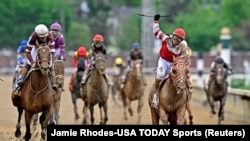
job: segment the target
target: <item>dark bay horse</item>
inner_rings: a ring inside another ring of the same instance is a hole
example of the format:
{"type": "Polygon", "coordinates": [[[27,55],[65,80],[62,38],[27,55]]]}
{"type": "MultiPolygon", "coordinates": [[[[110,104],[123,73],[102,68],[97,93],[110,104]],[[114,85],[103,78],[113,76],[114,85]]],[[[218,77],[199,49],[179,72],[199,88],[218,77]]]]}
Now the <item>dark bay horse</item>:
{"type": "Polygon", "coordinates": [[[12,99],[13,105],[17,107],[18,111],[18,120],[17,122],[15,136],[20,138],[21,134],[21,129],[20,131],[21,125],[21,119],[23,111],[25,111],[25,118],[26,132],[23,138],[27,141],[31,139],[31,133],[30,128],[32,116],[41,112],[42,113],[40,117],[41,129],[41,136],[44,141],[46,137],[46,131],[48,122],[53,112],[53,100],[54,90],[52,89],[51,82],[49,76],[49,68],[51,64],[52,59],[51,57],[50,48],[46,46],[40,46],[37,50],[37,56],[35,61],[36,63],[36,67],[31,69],[28,74],[26,78],[26,80],[20,90],[20,97],[16,96],[12,94],[12,99]]]}
{"type": "Polygon", "coordinates": [[[204,86],[204,90],[207,97],[208,102],[210,106],[212,115],[213,114],[216,114],[215,107],[215,103],[218,102],[219,102],[218,119],[218,124],[221,124],[221,121],[224,120],[224,109],[226,102],[227,95],[228,89],[228,84],[227,82],[225,68],[224,70],[223,64],[216,63],[215,66],[215,71],[213,75],[210,75],[210,77],[212,77],[211,83],[206,86],[205,84],[204,86]]]}
{"type": "Polygon", "coordinates": [[[188,90],[187,82],[187,78],[189,71],[189,67],[190,63],[188,58],[174,58],[174,62],[171,68],[169,75],[161,82],[159,92],[159,104],[158,109],[151,107],[154,94],[154,84],[153,84],[149,93],[148,99],[148,103],[150,108],[152,121],[152,124],[157,125],[159,125],[159,121],[161,121],[163,125],[164,124],[176,125],[177,124],[179,125],[184,124],[184,119],[186,110],[189,103],[191,99],[191,95],[188,90]]]}
{"type": "Polygon", "coordinates": [[[124,119],[126,120],[128,119],[127,114],[127,109],[131,117],[132,115],[133,117],[133,110],[131,106],[132,101],[137,101],[138,103],[137,109],[138,117],[137,123],[139,124],[141,121],[141,113],[144,103],[144,89],[142,65],[140,58],[131,62],[131,71],[128,75],[128,77],[126,83],[123,88],[124,89],[120,89],[120,95],[122,100],[124,111],[124,119]]]}
{"type": "Polygon", "coordinates": [[[86,83],[82,88],[82,92],[81,92],[84,103],[85,103],[84,108],[84,115],[83,124],[90,124],[90,122],[93,126],[95,120],[94,115],[94,107],[97,103],[98,104],[100,112],[100,124],[105,126],[108,120],[108,107],[107,103],[109,92],[109,87],[103,75],[104,75],[106,68],[106,57],[104,54],[100,53],[94,53],[94,59],[92,63],[94,63],[94,68],[90,71],[90,75],[88,79],[87,78],[86,83]]]}
{"type": "Polygon", "coordinates": [[[78,63],[78,67],[77,69],[75,78],[73,78],[73,85],[74,89],[72,90],[70,90],[73,106],[74,113],[75,115],[75,120],[78,120],[79,118],[77,103],[77,99],[82,99],[80,91],[81,88],[80,85],[85,69],[86,63],[85,65],[86,61],[84,58],[79,58],[78,63]]]}

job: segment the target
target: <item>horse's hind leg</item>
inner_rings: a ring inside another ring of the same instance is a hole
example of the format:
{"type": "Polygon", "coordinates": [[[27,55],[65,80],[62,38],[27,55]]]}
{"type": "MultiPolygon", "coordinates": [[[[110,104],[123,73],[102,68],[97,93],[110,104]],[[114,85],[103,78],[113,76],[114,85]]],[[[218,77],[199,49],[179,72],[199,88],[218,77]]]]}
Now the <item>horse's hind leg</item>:
{"type": "Polygon", "coordinates": [[[21,129],[20,131],[21,127],[21,124],[20,124],[23,111],[23,108],[21,107],[17,107],[18,113],[18,118],[16,126],[15,137],[17,137],[17,138],[21,136],[21,129]]]}

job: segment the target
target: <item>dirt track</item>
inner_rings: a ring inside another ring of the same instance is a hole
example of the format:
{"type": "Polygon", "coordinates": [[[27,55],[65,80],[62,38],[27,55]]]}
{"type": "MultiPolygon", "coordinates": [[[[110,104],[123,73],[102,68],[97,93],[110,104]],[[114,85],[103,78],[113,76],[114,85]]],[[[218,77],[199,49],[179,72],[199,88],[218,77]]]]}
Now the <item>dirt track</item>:
{"type": "MultiPolygon", "coordinates": [[[[20,139],[16,139],[14,135],[17,118],[17,112],[16,108],[12,105],[11,100],[11,86],[12,76],[8,75],[9,76],[5,76],[1,75],[0,78],[5,81],[0,81],[0,99],[1,107],[0,128],[0,141],[15,141],[20,139]]],[[[65,87],[66,91],[62,95],[60,114],[62,124],[81,124],[82,118],[82,107],[83,103],[80,99],[77,101],[78,107],[78,111],[81,117],[79,121],[74,121],[73,107],[68,89],[69,76],[65,76],[65,87]]],[[[217,116],[212,117],[209,113],[209,108],[202,105],[202,103],[192,101],[192,105],[194,117],[194,124],[200,124],[198,125],[208,124],[217,125],[217,116]]],[[[132,117],[130,117],[128,121],[123,121],[123,111],[122,107],[115,105],[112,99],[111,94],[109,98],[108,113],[109,117],[108,124],[136,124],[137,118],[136,114],[132,117]]],[[[147,101],[147,97],[149,89],[149,87],[153,81],[153,77],[147,77],[148,82],[148,86],[145,91],[145,100],[142,117],[141,124],[151,124],[151,120],[149,108],[147,101]]],[[[222,124],[248,124],[243,122],[233,119],[229,116],[225,114],[225,119],[222,124]]],[[[40,133],[37,129],[32,136],[32,141],[40,140],[40,133]]],[[[99,110],[96,105],[95,110],[96,121],[95,124],[99,124],[99,110]]],[[[24,118],[22,120],[22,136],[25,133],[24,118]]],[[[136,113],[137,102],[133,102],[132,104],[134,108],[134,113],[136,113]]],[[[37,128],[41,127],[39,125],[37,128]]]]}

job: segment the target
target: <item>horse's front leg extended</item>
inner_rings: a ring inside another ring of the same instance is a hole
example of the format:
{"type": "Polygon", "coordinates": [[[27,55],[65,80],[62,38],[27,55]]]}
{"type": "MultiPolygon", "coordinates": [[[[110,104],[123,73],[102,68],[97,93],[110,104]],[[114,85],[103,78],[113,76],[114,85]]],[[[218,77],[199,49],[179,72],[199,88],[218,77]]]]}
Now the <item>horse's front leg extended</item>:
{"type": "Polygon", "coordinates": [[[226,101],[226,97],[222,97],[224,98],[220,101],[219,113],[218,114],[220,120],[224,120],[224,110],[226,101]]]}
{"type": "Polygon", "coordinates": [[[164,109],[160,106],[159,107],[159,116],[161,120],[164,125],[168,125],[168,116],[170,115],[167,115],[164,109]]]}
{"type": "Polygon", "coordinates": [[[176,124],[179,125],[183,125],[184,123],[185,113],[187,109],[186,108],[187,105],[185,104],[179,108],[176,113],[177,119],[176,124]]]}
{"type": "Polygon", "coordinates": [[[138,124],[141,123],[141,116],[142,116],[141,112],[144,105],[144,103],[143,98],[144,100],[143,96],[141,96],[138,101],[137,114],[138,112],[138,121],[137,122],[138,124]]]}
{"type": "Polygon", "coordinates": [[[26,132],[23,138],[24,138],[25,141],[26,141],[30,140],[31,136],[31,129],[30,131],[31,120],[33,115],[26,111],[25,112],[25,118],[26,132]]]}
{"type": "Polygon", "coordinates": [[[94,119],[95,121],[94,114],[94,105],[90,105],[89,110],[90,108],[90,116],[91,124],[94,125],[94,119]]]}
{"type": "Polygon", "coordinates": [[[17,107],[18,113],[18,118],[16,126],[15,137],[17,137],[17,138],[21,136],[21,129],[20,131],[21,127],[21,124],[20,124],[23,111],[23,108],[21,107],[17,107]]]}
{"type": "Polygon", "coordinates": [[[107,121],[108,121],[107,106],[107,102],[103,102],[105,103],[99,103],[100,117],[100,125],[106,125],[107,121]]]}

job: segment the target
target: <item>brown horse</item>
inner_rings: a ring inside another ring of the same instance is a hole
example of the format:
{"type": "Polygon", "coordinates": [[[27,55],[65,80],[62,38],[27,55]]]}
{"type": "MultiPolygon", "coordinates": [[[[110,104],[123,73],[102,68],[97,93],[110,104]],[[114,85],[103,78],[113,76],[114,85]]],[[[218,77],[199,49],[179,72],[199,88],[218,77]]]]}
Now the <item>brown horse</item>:
{"type": "Polygon", "coordinates": [[[85,69],[85,65],[86,67],[85,62],[87,61],[83,58],[79,58],[78,63],[78,68],[76,73],[76,77],[74,78],[73,79],[73,85],[74,89],[72,90],[70,90],[73,106],[73,108],[75,116],[75,120],[78,120],[79,118],[77,103],[77,99],[82,99],[81,94],[81,90],[79,89],[81,89],[80,85],[85,69]]]}
{"type": "Polygon", "coordinates": [[[17,122],[15,136],[20,138],[21,134],[21,129],[20,131],[21,125],[21,119],[23,111],[25,111],[25,118],[26,132],[24,136],[24,138],[26,141],[30,140],[31,136],[30,126],[31,124],[31,120],[33,115],[42,112],[41,117],[40,115],[41,131],[41,136],[44,141],[46,137],[46,130],[49,119],[51,116],[53,112],[53,98],[54,90],[52,89],[51,82],[49,78],[49,70],[51,63],[51,57],[50,48],[46,46],[40,46],[37,50],[37,56],[35,61],[36,63],[36,67],[31,69],[28,74],[25,81],[20,90],[20,97],[17,96],[12,94],[12,99],[13,105],[17,107],[18,111],[18,120],[17,122]]]}
{"type": "Polygon", "coordinates": [[[108,119],[108,107],[107,103],[109,92],[109,87],[103,75],[105,74],[106,64],[106,57],[104,54],[100,53],[94,53],[94,59],[92,63],[94,63],[93,67],[94,67],[90,72],[90,77],[86,80],[86,84],[82,87],[82,93],[81,91],[82,98],[85,104],[84,107],[84,115],[83,124],[88,124],[91,122],[92,126],[94,123],[94,119],[95,121],[94,114],[94,107],[97,103],[98,104],[100,112],[100,123],[101,125],[105,125],[107,123],[108,119]],[[89,114],[90,111],[90,116],[89,114]]]}
{"type": "Polygon", "coordinates": [[[224,70],[223,64],[216,63],[215,66],[215,71],[213,75],[210,75],[210,76],[212,80],[211,80],[210,84],[206,85],[204,85],[204,90],[207,97],[208,102],[210,106],[212,115],[213,114],[216,114],[215,107],[215,103],[218,102],[219,102],[218,120],[218,124],[221,124],[221,121],[224,120],[224,109],[226,102],[228,88],[228,84],[227,82],[225,68],[224,70]]]}
{"type": "Polygon", "coordinates": [[[137,111],[138,115],[138,118],[137,123],[140,123],[141,121],[141,113],[144,103],[143,104],[144,98],[144,89],[142,65],[140,58],[131,62],[131,71],[128,75],[128,77],[126,83],[123,88],[124,89],[120,89],[120,95],[122,100],[124,111],[124,119],[126,120],[128,119],[127,114],[127,109],[131,117],[132,115],[133,117],[133,111],[131,105],[132,101],[138,101],[137,111]]]}
{"type": "MultiPolygon", "coordinates": [[[[57,124],[57,125],[61,123],[60,120],[59,112],[60,108],[60,103],[61,99],[62,89],[64,82],[64,62],[65,60],[56,59],[53,64],[53,67],[55,71],[56,83],[58,87],[57,93],[54,96],[54,112],[52,116],[49,121],[49,124],[57,124]]],[[[35,129],[37,124],[38,118],[38,114],[35,114],[32,119],[33,123],[33,128],[35,129]]]]}
{"type": "Polygon", "coordinates": [[[152,122],[152,124],[156,125],[160,125],[159,124],[160,119],[162,123],[163,124],[177,125],[184,124],[184,116],[187,109],[187,107],[191,99],[191,95],[188,90],[187,84],[188,78],[187,78],[189,71],[189,59],[187,58],[174,58],[174,62],[171,68],[169,75],[161,82],[159,90],[159,104],[158,109],[151,107],[154,94],[154,84],[153,84],[149,93],[148,100],[149,105],[150,107],[152,122]]]}

